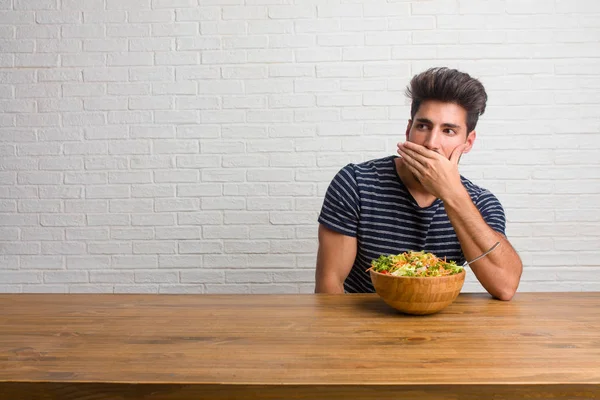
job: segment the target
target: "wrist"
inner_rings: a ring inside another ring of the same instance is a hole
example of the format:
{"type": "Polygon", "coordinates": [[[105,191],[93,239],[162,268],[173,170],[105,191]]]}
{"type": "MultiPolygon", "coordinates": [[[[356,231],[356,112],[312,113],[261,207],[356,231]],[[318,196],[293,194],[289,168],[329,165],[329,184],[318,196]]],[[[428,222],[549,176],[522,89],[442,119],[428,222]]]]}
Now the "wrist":
{"type": "Polygon", "coordinates": [[[461,209],[463,205],[467,202],[472,202],[470,196],[467,191],[461,183],[460,188],[452,192],[451,192],[442,198],[443,203],[446,210],[457,210],[461,209]]]}

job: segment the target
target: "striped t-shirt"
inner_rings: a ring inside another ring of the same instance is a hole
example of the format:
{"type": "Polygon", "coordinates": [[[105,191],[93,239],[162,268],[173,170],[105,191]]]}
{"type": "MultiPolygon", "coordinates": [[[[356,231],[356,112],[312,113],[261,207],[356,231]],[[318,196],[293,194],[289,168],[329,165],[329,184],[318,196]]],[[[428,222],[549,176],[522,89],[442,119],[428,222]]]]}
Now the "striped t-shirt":
{"type": "MultiPolygon", "coordinates": [[[[395,163],[396,155],[357,164],[348,164],[337,173],[328,187],[318,221],[334,231],[357,238],[357,255],[352,268],[344,283],[344,290],[349,293],[374,293],[368,270],[372,261],[381,255],[396,254],[411,250],[431,252],[441,258],[463,263],[464,258],[459,241],[447,215],[442,201],[438,198],[428,207],[423,208],[419,206],[397,174],[395,163]]],[[[474,184],[461,175],[461,181],[484,219],[490,227],[505,235],[505,215],[501,203],[491,192],[474,184]]]]}

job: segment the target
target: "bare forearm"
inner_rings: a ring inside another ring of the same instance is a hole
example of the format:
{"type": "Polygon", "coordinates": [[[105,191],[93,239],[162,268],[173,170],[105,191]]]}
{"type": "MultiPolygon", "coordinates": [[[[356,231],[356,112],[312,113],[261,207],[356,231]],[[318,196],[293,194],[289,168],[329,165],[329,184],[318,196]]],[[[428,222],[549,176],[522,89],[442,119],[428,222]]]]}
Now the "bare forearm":
{"type": "Polygon", "coordinates": [[[318,293],[343,294],[344,292],[343,283],[339,282],[339,280],[329,277],[316,277],[315,293],[318,293]]]}
{"type": "Polygon", "coordinates": [[[487,256],[470,265],[476,276],[486,290],[493,296],[502,300],[510,300],[516,291],[518,286],[522,270],[522,264],[519,256],[506,238],[491,228],[484,220],[465,189],[443,202],[449,218],[454,228],[466,259],[473,259],[487,250],[496,242],[500,241],[500,246],[487,256]]]}

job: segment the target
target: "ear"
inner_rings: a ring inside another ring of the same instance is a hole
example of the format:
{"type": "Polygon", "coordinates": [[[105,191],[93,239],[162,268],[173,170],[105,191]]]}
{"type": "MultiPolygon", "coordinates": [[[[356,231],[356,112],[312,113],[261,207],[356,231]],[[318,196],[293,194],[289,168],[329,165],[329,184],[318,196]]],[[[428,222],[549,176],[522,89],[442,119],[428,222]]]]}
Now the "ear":
{"type": "Polygon", "coordinates": [[[465,142],[466,146],[467,145],[462,154],[470,152],[474,144],[474,142],[476,138],[476,131],[474,130],[467,134],[467,138],[465,142]]]}
{"type": "Polygon", "coordinates": [[[413,121],[410,119],[409,119],[407,124],[406,131],[405,136],[406,134],[406,141],[410,140],[409,139],[409,136],[410,130],[412,126],[413,121]]]}

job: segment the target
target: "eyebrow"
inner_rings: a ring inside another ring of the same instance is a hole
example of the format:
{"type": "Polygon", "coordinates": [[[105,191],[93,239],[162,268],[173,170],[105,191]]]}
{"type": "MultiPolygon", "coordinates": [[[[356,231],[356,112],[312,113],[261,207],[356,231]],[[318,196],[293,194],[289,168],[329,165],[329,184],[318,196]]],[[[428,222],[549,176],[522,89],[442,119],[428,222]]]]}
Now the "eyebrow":
{"type": "MultiPolygon", "coordinates": [[[[433,122],[430,120],[426,118],[417,118],[416,121],[422,123],[433,125],[433,122]]],[[[455,129],[459,129],[460,127],[459,125],[448,123],[443,123],[442,126],[451,128],[455,129]]]]}

